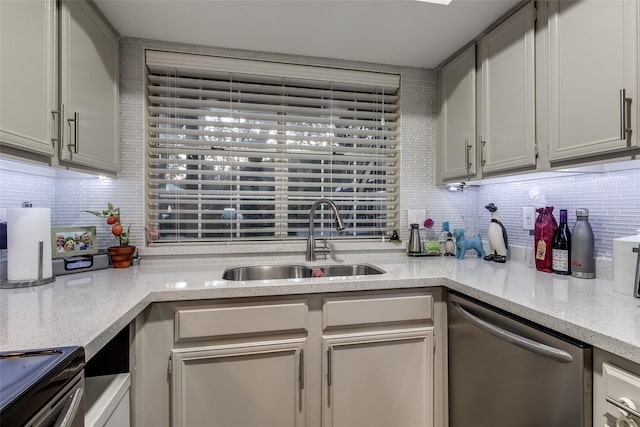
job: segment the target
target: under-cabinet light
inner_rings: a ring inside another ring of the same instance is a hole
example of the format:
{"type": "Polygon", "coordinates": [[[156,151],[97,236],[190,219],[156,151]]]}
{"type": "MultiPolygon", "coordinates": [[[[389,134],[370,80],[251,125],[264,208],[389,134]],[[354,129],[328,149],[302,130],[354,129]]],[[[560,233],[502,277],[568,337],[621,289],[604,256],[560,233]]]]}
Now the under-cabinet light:
{"type": "Polygon", "coordinates": [[[451,183],[447,185],[448,190],[454,192],[462,192],[465,186],[467,185],[463,182],[459,182],[457,183],[451,183]]]}
{"type": "Polygon", "coordinates": [[[437,4],[444,5],[448,5],[450,4],[452,0],[415,0],[421,2],[437,4]]]}

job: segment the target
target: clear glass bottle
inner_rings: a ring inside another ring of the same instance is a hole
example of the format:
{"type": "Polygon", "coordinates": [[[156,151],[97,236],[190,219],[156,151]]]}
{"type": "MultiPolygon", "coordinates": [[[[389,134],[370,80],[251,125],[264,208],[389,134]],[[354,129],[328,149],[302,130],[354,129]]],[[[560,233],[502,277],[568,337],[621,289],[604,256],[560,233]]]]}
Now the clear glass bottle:
{"type": "Polygon", "coordinates": [[[571,259],[571,275],[580,278],[595,278],[595,273],[594,236],[593,231],[588,220],[589,210],[581,208],[576,210],[577,219],[572,232],[571,259]]]}
{"type": "Polygon", "coordinates": [[[571,234],[567,222],[567,210],[563,209],[560,212],[560,220],[559,225],[553,238],[552,247],[552,269],[554,273],[565,275],[571,275],[571,234]]]}
{"type": "Polygon", "coordinates": [[[535,268],[535,257],[534,242],[535,244],[534,229],[529,230],[529,237],[526,244],[525,249],[524,255],[525,259],[525,265],[530,268],[535,268]]]}

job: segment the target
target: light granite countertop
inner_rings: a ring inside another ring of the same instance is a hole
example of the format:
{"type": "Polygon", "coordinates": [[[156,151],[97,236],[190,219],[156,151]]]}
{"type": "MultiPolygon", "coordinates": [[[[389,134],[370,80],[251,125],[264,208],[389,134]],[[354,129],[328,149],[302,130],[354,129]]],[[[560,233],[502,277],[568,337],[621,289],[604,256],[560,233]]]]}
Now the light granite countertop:
{"type": "Polygon", "coordinates": [[[53,283],[36,287],[0,291],[0,351],[79,345],[84,346],[88,360],[151,303],[163,301],[191,300],[259,296],[271,296],[365,290],[445,286],[632,361],[640,364],[640,300],[613,292],[612,281],[597,279],[580,279],[539,272],[515,261],[499,264],[469,257],[459,261],[452,257],[409,257],[399,251],[374,254],[338,254],[333,261],[317,261],[318,265],[338,262],[353,263],[369,263],[385,269],[386,274],[365,276],[234,282],[220,279],[226,267],[239,265],[291,263],[305,264],[303,256],[210,258],[191,261],[180,259],[147,263],[126,269],[111,269],[60,276],[53,283]]]}

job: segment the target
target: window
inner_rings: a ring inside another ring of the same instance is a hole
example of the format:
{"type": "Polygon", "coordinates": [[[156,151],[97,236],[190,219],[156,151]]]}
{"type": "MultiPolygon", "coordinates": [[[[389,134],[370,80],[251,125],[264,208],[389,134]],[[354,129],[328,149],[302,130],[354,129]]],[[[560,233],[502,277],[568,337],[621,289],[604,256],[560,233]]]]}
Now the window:
{"type": "Polygon", "coordinates": [[[369,238],[383,235],[399,225],[399,76],[391,74],[148,50],[146,54],[147,76],[146,207],[148,223],[158,225],[158,243],[175,243],[256,240],[285,240],[306,238],[311,204],[321,196],[335,201],[346,225],[345,230],[337,233],[332,212],[324,206],[316,212],[314,223],[317,236],[369,238]]]}

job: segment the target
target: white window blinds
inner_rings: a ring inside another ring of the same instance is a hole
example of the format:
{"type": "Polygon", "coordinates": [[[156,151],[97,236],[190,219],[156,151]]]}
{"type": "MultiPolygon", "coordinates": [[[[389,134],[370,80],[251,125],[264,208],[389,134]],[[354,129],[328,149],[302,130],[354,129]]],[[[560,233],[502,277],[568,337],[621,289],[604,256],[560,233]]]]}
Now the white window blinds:
{"type": "Polygon", "coordinates": [[[311,204],[320,197],[327,197],[335,202],[346,224],[346,230],[337,233],[331,211],[318,209],[314,221],[316,234],[337,238],[341,236],[372,238],[399,226],[399,75],[148,50],[146,54],[148,111],[146,165],[147,221],[159,228],[157,242],[175,243],[201,241],[264,240],[306,238],[311,204]]]}

